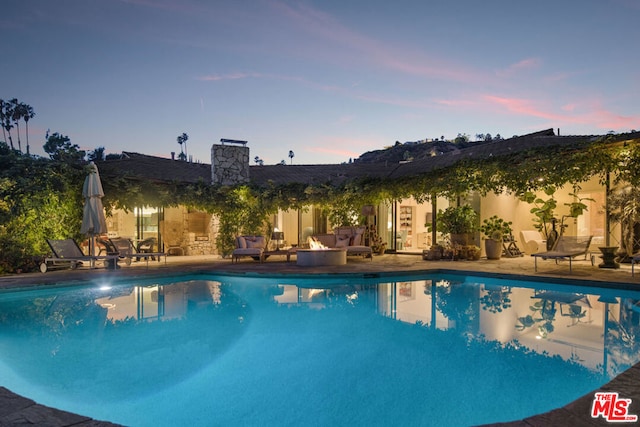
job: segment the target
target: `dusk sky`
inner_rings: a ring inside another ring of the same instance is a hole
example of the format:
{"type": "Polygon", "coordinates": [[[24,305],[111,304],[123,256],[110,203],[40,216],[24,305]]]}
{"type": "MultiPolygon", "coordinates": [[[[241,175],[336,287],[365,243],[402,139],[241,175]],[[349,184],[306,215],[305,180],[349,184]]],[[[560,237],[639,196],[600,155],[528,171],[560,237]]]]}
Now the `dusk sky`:
{"type": "Polygon", "coordinates": [[[640,128],[640,0],[418,0],[414,1],[284,0],[4,0],[0,9],[2,56],[0,99],[17,99],[32,106],[37,115],[29,122],[31,153],[44,155],[42,147],[47,129],[70,136],[72,142],[89,151],[102,145],[108,154],[130,151],[167,157],[181,149],[175,139],[184,132],[190,136],[185,148],[194,161],[210,163],[210,146],[224,138],[249,140],[251,160],[258,155],[267,165],[289,160],[289,150],[295,151],[294,164],[340,163],[394,143],[467,134],[474,140],[477,133],[499,134],[505,138],[550,128],[559,129],[562,135],[621,133],[640,128]]]}

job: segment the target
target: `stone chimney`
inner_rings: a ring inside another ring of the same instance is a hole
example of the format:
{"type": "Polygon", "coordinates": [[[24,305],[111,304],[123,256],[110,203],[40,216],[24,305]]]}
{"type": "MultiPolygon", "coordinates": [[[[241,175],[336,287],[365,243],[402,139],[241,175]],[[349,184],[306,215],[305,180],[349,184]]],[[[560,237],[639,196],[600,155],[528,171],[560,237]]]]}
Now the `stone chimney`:
{"type": "Polygon", "coordinates": [[[247,141],[242,141],[225,139],[221,139],[221,144],[212,144],[211,155],[212,185],[234,185],[249,183],[249,147],[246,146],[247,141]]]}

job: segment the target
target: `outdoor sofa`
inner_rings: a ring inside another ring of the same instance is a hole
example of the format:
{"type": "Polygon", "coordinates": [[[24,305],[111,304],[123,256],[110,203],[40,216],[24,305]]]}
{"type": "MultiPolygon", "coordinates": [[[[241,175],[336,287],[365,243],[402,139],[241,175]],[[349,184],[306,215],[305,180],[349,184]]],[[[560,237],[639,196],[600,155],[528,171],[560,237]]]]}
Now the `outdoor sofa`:
{"type": "Polygon", "coordinates": [[[328,248],[345,248],[347,252],[347,256],[360,256],[372,259],[372,248],[363,244],[364,234],[366,227],[339,227],[334,229],[334,233],[314,234],[312,238],[328,248]]]}

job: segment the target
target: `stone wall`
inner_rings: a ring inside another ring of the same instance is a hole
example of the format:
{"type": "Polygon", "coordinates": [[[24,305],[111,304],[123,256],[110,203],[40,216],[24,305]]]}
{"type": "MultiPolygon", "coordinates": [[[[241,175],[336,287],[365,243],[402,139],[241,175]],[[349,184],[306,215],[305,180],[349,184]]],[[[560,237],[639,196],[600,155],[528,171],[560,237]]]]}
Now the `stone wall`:
{"type": "Polygon", "coordinates": [[[212,183],[220,185],[232,185],[249,183],[249,148],[244,145],[227,145],[213,144],[211,152],[212,183]]]}

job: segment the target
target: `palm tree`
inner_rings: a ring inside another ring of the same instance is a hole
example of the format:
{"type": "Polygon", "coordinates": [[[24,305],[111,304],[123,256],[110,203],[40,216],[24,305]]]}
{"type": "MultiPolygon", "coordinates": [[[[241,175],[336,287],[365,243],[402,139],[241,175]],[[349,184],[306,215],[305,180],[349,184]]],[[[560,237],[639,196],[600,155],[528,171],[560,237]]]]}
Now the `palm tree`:
{"type": "Polygon", "coordinates": [[[15,98],[11,100],[13,109],[12,114],[12,119],[15,124],[17,132],[18,145],[18,149],[21,153],[21,143],[19,125],[20,121],[26,113],[26,104],[18,102],[19,101],[15,98]]]}
{"type": "MultiPolygon", "coordinates": [[[[7,102],[3,102],[2,117],[2,121],[3,133],[8,131],[9,141],[12,150],[15,150],[11,134],[11,130],[13,126],[12,122],[14,114],[14,101],[17,102],[15,98],[7,102]]],[[[6,141],[6,133],[5,135],[5,143],[6,141]]]]}
{"type": "Polygon", "coordinates": [[[25,122],[26,140],[26,152],[28,156],[30,152],[29,147],[28,121],[35,116],[34,110],[33,109],[30,105],[26,104],[22,104],[23,108],[23,118],[25,122]]]}
{"type": "Polygon", "coordinates": [[[292,164],[293,158],[295,155],[293,151],[291,150],[290,149],[288,156],[291,160],[291,164],[292,164]]]}
{"type": "Polygon", "coordinates": [[[185,133],[181,133],[183,134],[177,137],[177,141],[181,148],[181,154],[179,155],[180,159],[184,161],[185,160],[187,159],[186,148],[186,142],[188,139],[188,135],[185,133]],[[184,152],[183,149],[183,143],[184,145],[184,152]]]}
{"type": "Polygon", "coordinates": [[[6,144],[6,140],[7,142],[5,127],[4,125],[5,121],[5,106],[6,104],[4,100],[0,99],[0,126],[2,127],[3,133],[3,139],[6,144]]]}

